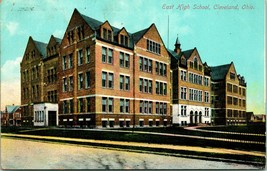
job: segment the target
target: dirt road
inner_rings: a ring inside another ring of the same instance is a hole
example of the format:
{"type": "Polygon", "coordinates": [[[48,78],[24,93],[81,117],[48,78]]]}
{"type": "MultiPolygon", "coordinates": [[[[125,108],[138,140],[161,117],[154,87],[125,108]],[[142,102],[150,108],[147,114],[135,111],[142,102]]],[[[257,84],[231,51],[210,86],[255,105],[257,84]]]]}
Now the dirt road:
{"type": "Polygon", "coordinates": [[[1,165],[2,169],[260,169],[254,166],[222,162],[218,162],[184,158],[158,155],[111,150],[87,147],[67,144],[51,143],[36,141],[6,138],[1,137],[1,165]]]}

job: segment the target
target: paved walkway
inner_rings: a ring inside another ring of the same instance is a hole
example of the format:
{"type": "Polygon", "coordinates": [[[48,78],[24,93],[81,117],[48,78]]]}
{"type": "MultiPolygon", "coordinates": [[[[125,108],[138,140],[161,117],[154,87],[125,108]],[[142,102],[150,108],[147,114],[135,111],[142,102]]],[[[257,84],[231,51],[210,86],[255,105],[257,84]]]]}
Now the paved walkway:
{"type": "Polygon", "coordinates": [[[265,136],[265,134],[261,134],[249,133],[233,132],[220,131],[208,130],[203,129],[199,129],[197,128],[205,127],[207,126],[194,126],[192,127],[184,127],[184,129],[196,131],[203,132],[219,133],[224,134],[235,134],[244,135],[259,136],[265,136]]]}
{"type": "Polygon", "coordinates": [[[186,146],[174,145],[154,144],[147,143],[127,142],[119,141],[99,140],[84,139],[74,138],[52,137],[53,136],[43,136],[29,135],[11,134],[1,133],[1,136],[13,137],[24,138],[28,138],[40,140],[56,140],[67,141],[76,142],[95,143],[105,145],[118,145],[140,147],[144,147],[161,149],[180,150],[192,151],[201,152],[220,153],[221,154],[242,155],[250,155],[254,156],[265,157],[265,153],[263,152],[250,151],[236,150],[220,148],[206,148],[200,147],[186,146]]]}

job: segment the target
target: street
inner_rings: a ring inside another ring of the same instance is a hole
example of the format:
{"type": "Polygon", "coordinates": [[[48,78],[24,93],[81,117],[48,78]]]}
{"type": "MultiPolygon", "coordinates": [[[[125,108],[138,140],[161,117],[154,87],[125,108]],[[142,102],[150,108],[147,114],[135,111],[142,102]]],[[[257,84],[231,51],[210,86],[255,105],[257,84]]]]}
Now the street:
{"type": "Polygon", "coordinates": [[[88,147],[76,145],[55,143],[50,143],[38,141],[15,139],[1,137],[1,165],[2,169],[260,169],[256,167],[248,165],[209,161],[167,156],[151,154],[129,152],[88,147]]]}

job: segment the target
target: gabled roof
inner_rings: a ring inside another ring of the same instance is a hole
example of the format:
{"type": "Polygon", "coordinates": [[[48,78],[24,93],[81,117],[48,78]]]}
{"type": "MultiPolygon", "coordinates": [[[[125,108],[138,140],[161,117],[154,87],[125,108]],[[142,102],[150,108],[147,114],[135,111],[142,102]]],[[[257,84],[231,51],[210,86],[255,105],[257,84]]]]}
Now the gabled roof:
{"type": "Polygon", "coordinates": [[[182,55],[182,51],[178,56],[177,53],[175,51],[168,49],[167,50],[170,56],[178,61],[182,55]]]}
{"type": "Polygon", "coordinates": [[[147,32],[149,28],[147,28],[142,30],[141,30],[132,34],[133,42],[135,43],[142,38],[143,35],[147,32]]]}
{"type": "Polygon", "coordinates": [[[7,113],[12,113],[16,112],[17,108],[18,110],[20,106],[8,105],[7,104],[6,109],[7,113]]]}
{"type": "Polygon", "coordinates": [[[91,28],[92,29],[95,31],[98,29],[103,22],[101,22],[97,20],[92,18],[79,13],[86,22],[91,28]]]}
{"type": "Polygon", "coordinates": [[[231,64],[227,64],[218,66],[210,67],[211,69],[211,79],[215,81],[223,80],[228,72],[228,71],[230,68],[231,64]]]}
{"type": "Polygon", "coordinates": [[[60,44],[62,40],[62,39],[52,36],[55,38],[56,42],[60,44]]]}
{"type": "Polygon", "coordinates": [[[45,43],[33,40],[36,46],[36,47],[41,54],[44,59],[46,55],[46,50],[47,44],[45,43]]]}
{"type": "Polygon", "coordinates": [[[182,52],[186,59],[189,59],[191,55],[195,49],[194,47],[194,49],[186,50],[187,51],[182,51],[182,52]]]}

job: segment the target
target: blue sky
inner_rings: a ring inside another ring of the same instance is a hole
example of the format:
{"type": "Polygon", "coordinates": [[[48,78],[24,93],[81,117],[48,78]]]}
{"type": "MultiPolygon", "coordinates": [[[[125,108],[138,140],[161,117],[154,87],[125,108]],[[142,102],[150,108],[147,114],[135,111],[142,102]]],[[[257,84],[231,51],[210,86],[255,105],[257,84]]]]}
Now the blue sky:
{"type": "Polygon", "coordinates": [[[205,61],[211,66],[219,65],[234,62],[237,72],[245,77],[247,84],[247,111],[254,111],[254,113],[265,113],[264,66],[264,0],[258,0],[183,0],[119,0],[26,0],[2,0],[0,4],[1,12],[1,110],[8,104],[20,104],[20,76],[19,72],[20,62],[25,50],[29,36],[32,36],[34,40],[48,42],[51,34],[57,37],[62,38],[73,11],[75,7],[83,14],[102,21],[108,20],[113,25],[119,28],[125,27],[128,32],[135,32],[148,27],[153,23],[155,23],[159,31],[166,46],[172,49],[178,33],[182,50],[185,50],[197,47],[203,62],[205,61]],[[238,5],[238,10],[228,9],[213,9],[217,6],[226,6],[230,7],[238,5]],[[176,9],[179,5],[191,8],[184,10],[176,9]],[[169,44],[167,39],[168,34],[168,15],[169,17],[169,44]],[[163,6],[173,6],[173,9],[163,9],[163,6]],[[210,9],[195,9],[206,6],[210,9]],[[243,7],[251,8],[253,9],[242,9],[243,7]]]}

